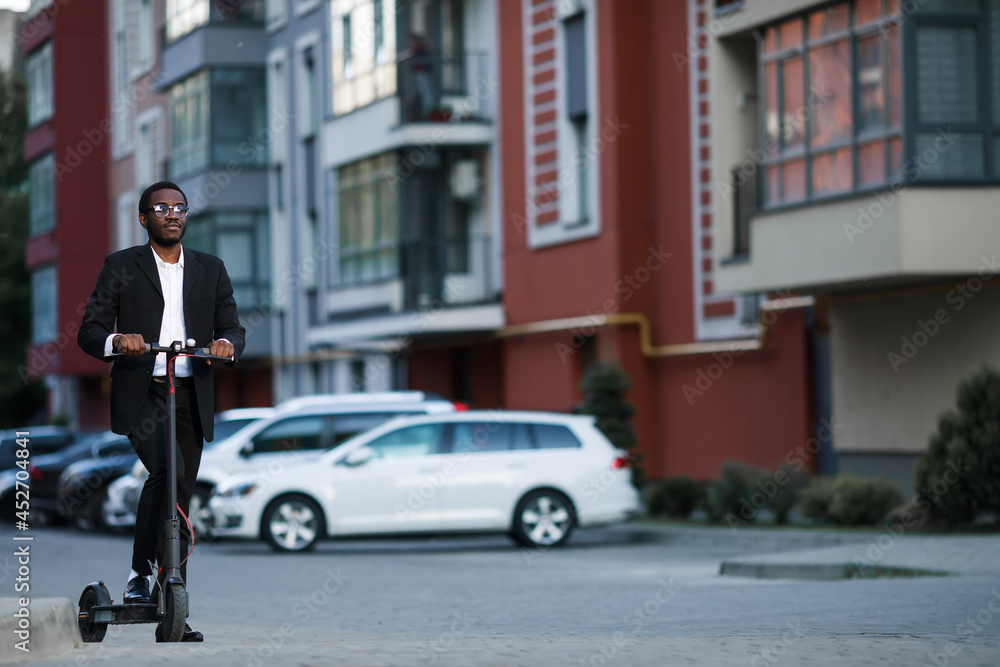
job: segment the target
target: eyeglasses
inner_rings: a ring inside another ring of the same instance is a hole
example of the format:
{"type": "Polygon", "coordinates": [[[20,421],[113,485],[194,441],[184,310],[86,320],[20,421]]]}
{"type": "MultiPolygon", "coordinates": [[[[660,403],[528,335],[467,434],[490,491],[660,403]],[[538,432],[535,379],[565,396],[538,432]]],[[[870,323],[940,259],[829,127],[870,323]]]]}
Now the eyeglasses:
{"type": "Polygon", "coordinates": [[[157,217],[163,218],[167,215],[168,211],[172,209],[175,215],[179,217],[186,217],[189,211],[189,206],[182,204],[173,205],[161,204],[157,204],[148,209],[148,210],[153,212],[157,217]]]}

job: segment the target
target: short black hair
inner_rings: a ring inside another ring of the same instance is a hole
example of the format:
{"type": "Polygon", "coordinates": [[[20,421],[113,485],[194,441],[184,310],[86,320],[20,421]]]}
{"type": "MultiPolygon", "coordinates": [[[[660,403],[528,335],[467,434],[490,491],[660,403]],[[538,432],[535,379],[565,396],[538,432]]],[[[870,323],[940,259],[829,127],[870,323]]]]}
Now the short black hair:
{"type": "Polygon", "coordinates": [[[167,189],[174,190],[181,193],[185,203],[188,203],[185,193],[175,183],[168,181],[159,181],[146,188],[140,197],[138,205],[138,210],[140,214],[145,214],[149,208],[150,199],[153,193],[160,190],[167,189]]]}

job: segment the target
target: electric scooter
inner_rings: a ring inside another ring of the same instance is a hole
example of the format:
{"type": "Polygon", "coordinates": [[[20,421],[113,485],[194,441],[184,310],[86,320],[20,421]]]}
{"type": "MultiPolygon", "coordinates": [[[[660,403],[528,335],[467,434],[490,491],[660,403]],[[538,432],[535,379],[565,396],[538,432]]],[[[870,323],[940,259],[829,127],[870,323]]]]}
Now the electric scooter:
{"type": "Polygon", "coordinates": [[[186,347],[177,340],[168,346],[146,344],[145,353],[167,353],[166,367],[169,384],[167,440],[168,444],[167,467],[168,477],[167,488],[170,513],[165,521],[166,541],[162,577],[157,577],[156,601],[145,604],[114,604],[103,580],[90,584],[83,590],[79,602],[78,622],[83,642],[101,642],[104,638],[109,624],[158,623],[157,638],[169,642],[181,642],[188,613],[188,597],[180,571],[180,520],[177,513],[176,406],[173,379],[173,363],[179,356],[188,356],[196,359],[233,361],[229,358],[210,354],[207,348],[196,348],[194,339],[188,339],[186,347]]]}

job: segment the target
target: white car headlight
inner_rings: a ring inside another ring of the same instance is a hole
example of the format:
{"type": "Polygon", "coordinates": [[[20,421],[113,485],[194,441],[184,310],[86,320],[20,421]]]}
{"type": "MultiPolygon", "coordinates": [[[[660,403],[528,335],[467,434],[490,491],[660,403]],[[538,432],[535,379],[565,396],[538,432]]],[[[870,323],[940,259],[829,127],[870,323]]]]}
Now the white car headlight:
{"type": "Polygon", "coordinates": [[[223,498],[240,497],[246,496],[253,492],[257,488],[257,484],[253,482],[246,482],[223,490],[218,493],[218,496],[223,498]]]}

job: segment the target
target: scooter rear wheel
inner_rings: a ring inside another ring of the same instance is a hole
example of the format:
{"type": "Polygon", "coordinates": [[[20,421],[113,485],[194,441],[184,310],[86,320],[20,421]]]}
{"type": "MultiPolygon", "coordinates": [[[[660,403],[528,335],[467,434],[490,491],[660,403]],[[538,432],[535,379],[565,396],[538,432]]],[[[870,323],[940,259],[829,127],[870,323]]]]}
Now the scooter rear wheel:
{"type": "MultiPolygon", "coordinates": [[[[107,630],[107,624],[80,620],[79,625],[82,641],[90,643],[99,643],[103,641],[107,630]]],[[[80,601],[80,612],[87,612],[92,608],[100,604],[97,594],[92,588],[88,588],[83,594],[80,601]]]]}
{"type": "Polygon", "coordinates": [[[183,636],[187,615],[187,595],[183,586],[166,584],[165,597],[165,617],[157,628],[157,632],[162,641],[171,642],[180,642],[183,636]]]}

